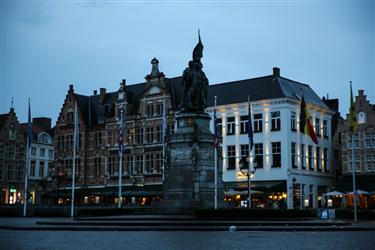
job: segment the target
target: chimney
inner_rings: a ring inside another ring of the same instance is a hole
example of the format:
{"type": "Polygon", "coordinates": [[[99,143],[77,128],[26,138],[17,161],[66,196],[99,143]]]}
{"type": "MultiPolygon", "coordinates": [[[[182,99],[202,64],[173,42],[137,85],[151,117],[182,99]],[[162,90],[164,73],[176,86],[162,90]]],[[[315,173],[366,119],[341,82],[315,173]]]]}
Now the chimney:
{"type": "Polygon", "coordinates": [[[126,86],[126,79],[122,79],[122,83],[120,83],[124,86],[126,86]]]}
{"type": "Polygon", "coordinates": [[[106,95],[106,89],[104,88],[100,88],[100,102],[103,103],[105,99],[106,95]]]}
{"type": "Polygon", "coordinates": [[[359,97],[360,96],[364,96],[364,90],[358,90],[359,97]]]}
{"type": "Polygon", "coordinates": [[[93,90],[93,95],[97,95],[97,90],[93,90]]]}
{"type": "Polygon", "coordinates": [[[69,92],[75,93],[74,92],[73,84],[70,84],[69,87],[69,92]]]}
{"type": "Polygon", "coordinates": [[[273,67],[273,76],[278,77],[280,77],[280,68],[277,67],[273,67]]]}

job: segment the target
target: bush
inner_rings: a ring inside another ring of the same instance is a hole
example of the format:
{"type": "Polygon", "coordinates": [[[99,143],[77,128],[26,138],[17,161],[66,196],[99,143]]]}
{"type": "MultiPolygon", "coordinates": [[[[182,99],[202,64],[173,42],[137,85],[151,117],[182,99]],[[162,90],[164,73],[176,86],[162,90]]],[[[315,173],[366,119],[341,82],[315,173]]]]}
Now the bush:
{"type": "Polygon", "coordinates": [[[132,214],[134,213],[134,209],[124,208],[102,208],[98,207],[100,208],[79,208],[78,211],[78,216],[104,216],[121,215],[132,214]]]}
{"type": "Polygon", "coordinates": [[[195,209],[195,216],[201,218],[289,218],[287,219],[294,218],[314,218],[316,215],[316,211],[311,209],[309,210],[284,209],[257,209],[235,208],[230,209],[216,209],[218,210],[210,209],[195,209]]]}
{"type": "MultiPolygon", "coordinates": [[[[354,217],[354,213],[352,209],[336,209],[335,212],[335,217],[338,219],[353,219],[354,217]]],[[[373,210],[357,210],[357,216],[359,220],[375,220],[375,211],[373,210]]]]}

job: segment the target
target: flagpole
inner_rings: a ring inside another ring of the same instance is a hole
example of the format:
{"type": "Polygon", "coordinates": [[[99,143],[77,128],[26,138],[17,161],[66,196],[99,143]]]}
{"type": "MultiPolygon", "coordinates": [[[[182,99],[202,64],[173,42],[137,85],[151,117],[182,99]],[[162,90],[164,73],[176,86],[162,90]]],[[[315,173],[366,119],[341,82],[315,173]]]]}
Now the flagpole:
{"type": "Polygon", "coordinates": [[[118,198],[118,208],[121,208],[122,204],[122,168],[123,144],[124,137],[123,124],[123,103],[121,103],[120,116],[121,121],[120,122],[119,148],[119,171],[118,169],[119,177],[118,198]]]}
{"type": "Polygon", "coordinates": [[[354,156],[355,158],[354,149],[355,144],[354,141],[354,134],[356,127],[355,111],[354,102],[352,91],[352,81],[350,81],[350,103],[349,122],[351,143],[352,145],[352,163],[351,161],[352,167],[352,171],[353,191],[353,195],[354,215],[354,221],[356,224],[357,220],[357,195],[355,174],[356,172],[355,161],[354,156]]]}
{"type": "Polygon", "coordinates": [[[30,99],[29,97],[29,102],[28,119],[27,138],[26,158],[25,171],[25,176],[24,195],[24,201],[23,212],[23,216],[26,217],[27,213],[27,198],[28,190],[28,178],[30,166],[30,156],[32,137],[32,129],[31,118],[30,103],[30,99]]]}
{"type": "Polygon", "coordinates": [[[356,168],[355,170],[354,152],[354,136],[352,133],[351,137],[352,149],[352,174],[353,186],[353,190],[354,214],[354,222],[357,222],[357,198],[356,181],[355,176],[356,168]]]}
{"type": "Polygon", "coordinates": [[[75,122],[74,127],[74,131],[73,150],[73,157],[72,176],[72,189],[71,208],[71,216],[73,219],[74,215],[74,211],[75,185],[75,167],[76,169],[75,163],[76,159],[77,135],[78,118],[77,111],[77,102],[75,102],[75,115],[74,122],[75,122]]]}
{"type": "MultiPolygon", "coordinates": [[[[217,167],[218,169],[217,162],[217,145],[215,145],[214,154],[214,158],[215,164],[214,162],[215,167],[214,172],[214,208],[216,211],[217,207],[217,167]]],[[[214,109],[216,113],[217,100],[217,96],[214,96],[214,109]]],[[[215,122],[214,120],[214,126],[216,126],[215,122]]],[[[216,128],[214,128],[214,131],[216,131],[216,128]]],[[[215,133],[215,137],[217,136],[215,133]]],[[[217,117],[213,118],[216,119],[216,118],[217,117]]],[[[216,141],[216,138],[215,139],[216,141]]]]}
{"type": "MultiPolygon", "coordinates": [[[[252,207],[251,200],[251,171],[250,167],[251,163],[250,156],[252,149],[251,140],[249,136],[248,138],[249,142],[248,159],[249,160],[248,165],[248,208],[250,208],[252,207]]],[[[249,109],[248,116],[249,114],[248,122],[251,122],[251,114],[250,99],[250,95],[248,95],[248,111],[249,109]]],[[[248,124],[248,129],[252,129],[252,128],[251,124],[248,124]]],[[[247,132],[250,133],[250,131],[247,132]]]]}
{"type": "MultiPolygon", "coordinates": [[[[303,141],[302,143],[303,137],[303,132],[304,128],[302,128],[302,114],[300,114],[300,141],[301,155],[300,160],[301,158],[300,167],[300,209],[304,208],[303,207],[303,187],[302,183],[303,177],[302,173],[303,171],[304,162],[303,141]]],[[[300,112],[302,112],[302,101],[303,103],[302,88],[301,91],[301,108],[300,112]]]]}
{"type": "Polygon", "coordinates": [[[163,156],[162,165],[162,183],[164,183],[165,175],[165,164],[166,166],[165,159],[165,146],[166,122],[166,111],[165,92],[164,94],[163,102],[162,125],[162,158],[163,156]]]}

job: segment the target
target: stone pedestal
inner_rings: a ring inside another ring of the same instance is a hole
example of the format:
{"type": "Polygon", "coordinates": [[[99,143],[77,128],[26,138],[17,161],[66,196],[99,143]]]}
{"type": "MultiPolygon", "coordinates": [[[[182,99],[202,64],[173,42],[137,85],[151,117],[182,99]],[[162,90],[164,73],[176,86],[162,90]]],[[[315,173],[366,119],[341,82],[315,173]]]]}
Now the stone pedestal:
{"type": "MultiPolygon", "coordinates": [[[[165,195],[163,205],[166,212],[171,212],[184,213],[191,212],[196,208],[214,208],[214,178],[215,164],[214,155],[213,136],[209,128],[210,116],[205,113],[178,113],[176,116],[177,128],[169,143],[168,147],[170,162],[165,174],[164,191],[165,195]]],[[[221,163],[222,161],[221,152],[218,152],[218,190],[218,207],[221,207],[223,202],[223,193],[222,170],[221,163]]]]}

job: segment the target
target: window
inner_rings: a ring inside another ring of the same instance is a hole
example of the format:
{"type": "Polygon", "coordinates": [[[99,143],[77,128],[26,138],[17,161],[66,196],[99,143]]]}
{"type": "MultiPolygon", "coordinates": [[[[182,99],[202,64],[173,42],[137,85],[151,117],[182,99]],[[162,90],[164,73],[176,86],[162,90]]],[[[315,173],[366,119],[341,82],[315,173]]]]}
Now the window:
{"type": "Polygon", "coordinates": [[[281,127],[280,120],[280,111],[274,111],[276,112],[271,112],[271,131],[279,131],[281,127]]]}
{"type": "Polygon", "coordinates": [[[305,145],[303,144],[301,144],[301,163],[302,169],[305,169],[305,145]]]}
{"type": "Polygon", "coordinates": [[[316,162],[317,170],[320,171],[322,170],[321,165],[320,151],[320,147],[316,147],[316,162]]]}
{"type": "Polygon", "coordinates": [[[35,168],[36,162],[34,161],[30,161],[30,176],[35,176],[35,168]]]}
{"type": "Polygon", "coordinates": [[[15,157],[15,148],[12,146],[11,145],[8,149],[8,158],[10,159],[14,159],[15,157]]]}
{"type": "Polygon", "coordinates": [[[99,149],[101,144],[101,135],[100,131],[96,131],[95,134],[95,149],[99,149]]]}
{"type": "Polygon", "coordinates": [[[168,130],[167,134],[172,135],[174,134],[174,124],[170,124],[168,125],[167,126],[168,130]]]}
{"type": "Polygon", "coordinates": [[[235,133],[235,117],[228,117],[227,120],[227,135],[234,135],[235,133]]]}
{"type": "Polygon", "coordinates": [[[321,119],[317,118],[315,120],[315,130],[316,136],[320,136],[321,135],[320,126],[320,120],[321,119]]]}
{"type": "Polygon", "coordinates": [[[244,144],[240,145],[240,160],[243,161],[248,161],[248,158],[247,160],[249,153],[249,145],[247,144],[244,144]]]}
{"type": "Polygon", "coordinates": [[[310,170],[314,170],[313,161],[313,151],[312,146],[309,145],[308,148],[308,155],[307,157],[308,167],[310,170]]]}
{"type": "MultiPolygon", "coordinates": [[[[355,160],[354,164],[355,166],[356,172],[359,172],[360,170],[360,157],[359,155],[355,155],[355,160]]],[[[348,172],[352,172],[352,157],[350,154],[348,157],[348,172]]]]}
{"type": "Polygon", "coordinates": [[[41,157],[45,157],[45,149],[44,148],[40,148],[39,152],[41,157]]]}
{"type": "Polygon", "coordinates": [[[136,170],[135,168],[136,174],[142,174],[143,172],[143,155],[136,155],[136,160],[135,164],[136,170]]]}
{"type": "Polygon", "coordinates": [[[218,132],[221,137],[222,135],[222,119],[220,118],[217,119],[218,132]]]}
{"type": "Polygon", "coordinates": [[[328,121],[327,120],[323,120],[323,136],[326,138],[328,138],[328,127],[327,129],[328,121]]]}
{"type": "Polygon", "coordinates": [[[13,166],[12,165],[8,165],[7,179],[9,180],[13,180],[13,166]]]}
{"type": "Polygon", "coordinates": [[[32,156],[36,156],[36,149],[37,148],[33,147],[31,149],[31,154],[32,156]]]}
{"type": "Polygon", "coordinates": [[[296,143],[292,142],[291,145],[291,164],[292,168],[297,168],[296,159],[296,143]]]}
{"type": "Polygon", "coordinates": [[[136,138],[135,139],[137,144],[139,144],[143,143],[143,128],[137,128],[136,131],[136,136],[135,134],[136,138]]]}
{"type": "Polygon", "coordinates": [[[41,161],[39,165],[39,177],[44,177],[45,162],[43,161],[41,161]]]}
{"type": "Polygon", "coordinates": [[[163,102],[158,102],[157,105],[157,111],[158,115],[162,115],[163,111],[163,102]]]}
{"type": "Polygon", "coordinates": [[[96,157],[95,160],[95,177],[100,177],[100,168],[101,162],[100,157],[96,157]]]}
{"type": "Polygon", "coordinates": [[[53,159],[53,150],[48,150],[48,157],[49,159],[53,159]]]}
{"type": "Polygon", "coordinates": [[[131,175],[134,173],[134,163],[135,165],[134,159],[134,155],[128,155],[127,158],[127,172],[130,176],[131,175]]]}
{"type": "Polygon", "coordinates": [[[367,132],[365,135],[365,142],[366,148],[375,148],[375,132],[367,132]]]}
{"type": "Polygon", "coordinates": [[[156,126],[156,131],[155,136],[156,142],[160,142],[158,143],[162,142],[162,126],[156,126]]]}
{"type": "Polygon", "coordinates": [[[328,150],[329,149],[325,148],[323,150],[323,168],[325,172],[329,172],[328,159],[328,150]]]}
{"type": "Polygon", "coordinates": [[[70,110],[67,114],[67,124],[71,124],[74,123],[73,114],[72,110],[71,112],[70,110]]]}
{"type": "Polygon", "coordinates": [[[254,153],[255,161],[257,164],[257,168],[263,168],[263,144],[261,143],[255,143],[254,146],[254,153]]]}
{"type": "Polygon", "coordinates": [[[147,127],[146,130],[146,143],[153,143],[153,127],[147,127]]]}
{"type": "Polygon", "coordinates": [[[126,141],[125,143],[129,145],[134,144],[134,134],[133,130],[134,131],[133,129],[129,129],[128,131],[127,129],[126,137],[126,141]]]}
{"type": "MultiPolygon", "coordinates": [[[[360,147],[360,137],[358,133],[354,133],[353,135],[354,141],[354,145],[355,149],[359,149],[360,147]]],[[[349,132],[347,135],[347,143],[348,147],[346,148],[351,149],[352,147],[352,143],[351,138],[349,132]]]]}
{"type": "Polygon", "coordinates": [[[10,128],[12,129],[9,129],[9,140],[15,140],[16,138],[16,132],[14,128],[10,128]]]}
{"type": "Polygon", "coordinates": [[[150,117],[154,115],[153,103],[147,103],[146,106],[146,116],[150,117]]]}
{"type": "Polygon", "coordinates": [[[4,180],[3,179],[3,166],[0,162],[0,181],[4,180]]]}
{"type": "Polygon", "coordinates": [[[228,145],[227,148],[227,155],[228,159],[227,164],[227,168],[228,170],[232,170],[236,168],[236,164],[235,159],[236,159],[235,154],[235,145],[228,145]]]}
{"type": "Polygon", "coordinates": [[[296,131],[296,112],[292,111],[291,110],[290,116],[291,114],[291,129],[292,131],[296,131]]]}
{"type": "Polygon", "coordinates": [[[272,142],[272,167],[281,167],[281,142],[272,142]]]}
{"type": "Polygon", "coordinates": [[[254,114],[254,120],[253,124],[254,122],[253,131],[254,133],[258,133],[262,132],[262,113],[257,113],[259,114],[254,114]]]}
{"type": "Polygon", "coordinates": [[[157,153],[156,155],[155,153],[155,168],[157,172],[162,172],[163,160],[162,154],[161,153],[157,153]]]}
{"type": "Polygon", "coordinates": [[[113,176],[115,172],[115,156],[110,156],[108,160],[108,174],[111,176],[113,176]]]}
{"type": "Polygon", "coordinates": [[[375,171],[375,155],[367,155],[366,158],[366,168],[368,172],[372,172],[375,171]]]}
{"type": "Polygon", "coordinates": [[[248,116],[240,116],[240,134],[247,134],[248,132],[248,116]]]}
{"type": "MultiPolygon", "coordinates": [[[[23,167],[22,165],[18,165],[17,170],[17,179],[18,181],[22,181],[24,176],[23,167]]],[[[0,175],[0,181],[1,179],[1,173],[0,175]]],[[[0,170],[1,172],[1,168],[0,170]]]]}
{"type": "Polygon", "coordinates": [[[153,155],[154,154],[146,154],[145,157],[145,173],[152,173],[154,172],[153,155]]]}

